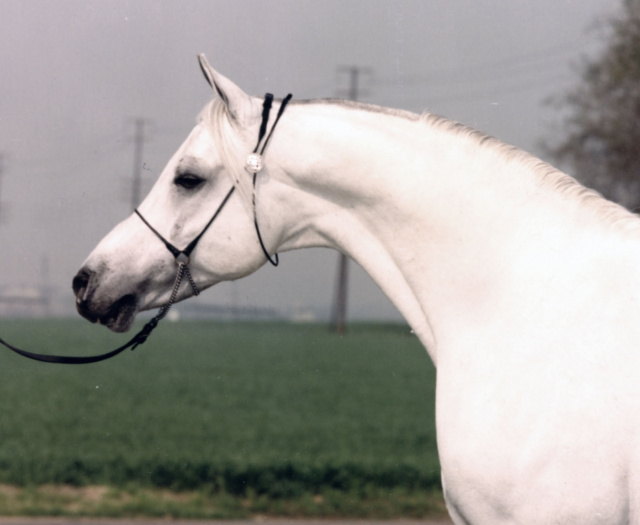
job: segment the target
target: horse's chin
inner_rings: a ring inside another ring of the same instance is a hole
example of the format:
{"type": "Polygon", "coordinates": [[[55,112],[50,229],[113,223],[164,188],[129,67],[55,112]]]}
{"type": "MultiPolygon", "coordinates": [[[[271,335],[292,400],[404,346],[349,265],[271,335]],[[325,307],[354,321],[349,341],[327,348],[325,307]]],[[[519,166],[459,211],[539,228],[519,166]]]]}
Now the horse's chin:
{"type": "Polygon", "coordinates": [[[139,310],[139,306],[135,295],[125,295],[113,304],[105,314],[97,317],[97,321],[111,330],[119,333],[128,331],[132,326],[139,310]]]}
{"type": "Polygon", "coordinates": [[[113,304],[106,314],[99,318],[99,322],[111,330],[118,333],[128,331],[132,326],[139,308],[135,296],[131,295],[125,295],[113,304]]]}

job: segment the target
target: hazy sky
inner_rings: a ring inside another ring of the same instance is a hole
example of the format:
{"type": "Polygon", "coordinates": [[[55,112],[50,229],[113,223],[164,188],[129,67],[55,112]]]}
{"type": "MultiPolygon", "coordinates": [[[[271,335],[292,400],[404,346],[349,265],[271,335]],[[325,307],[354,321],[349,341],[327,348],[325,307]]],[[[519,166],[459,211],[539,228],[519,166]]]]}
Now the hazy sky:
{"type": "MultiPolygon", "coordinates": [[[[362,78],[361,100],[418,112],[426,109],[461,121],[538,155],[537,143],[559,119],[554,109],[542,103],[549,95],[560,94],[576,82],[574,68],[581,56],[595,53],[601,44],[601,33],[591,28],[619,11],[619,3],[611,0],[272,0],[162,0],[0,0],[0,151],[5,164],[0,183],[0,287],[17,284],[41,284],[45,278],[71,306],[70,280],[103,235],[130,213],[130,192],[133,163],[133,118],[142,117],[150,121],[144,152],[146,190],[187,134],[211,93],[199,70],[195,54],[205,52],[213,66],[251,94],[262,96],[267,90],[280,97],[291,91],[296,98],[332,97],[349,85],[339,66],[367,66],[372,73],[362,78]]],[[[279,269],[265,268],[243,281],[210,289],[197,300],[204,303],[272,306],[282,309],[311,306],[328,309],[332,299],[337,255],[325,249],[283,254],[279,269]]],[[[352,317],[399,317],[395,310],[361,271],[352,271],[349,311],[352,317]]]]}

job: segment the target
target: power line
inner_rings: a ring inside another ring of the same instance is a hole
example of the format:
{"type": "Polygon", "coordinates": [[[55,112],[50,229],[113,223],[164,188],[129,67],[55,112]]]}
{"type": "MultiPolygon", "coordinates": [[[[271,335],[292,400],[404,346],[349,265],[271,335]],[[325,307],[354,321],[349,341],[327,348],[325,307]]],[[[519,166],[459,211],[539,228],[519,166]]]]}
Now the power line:
{"type": "MultiPolygon", "coordinates": [[[[568,60],[578,58],[576,51],[580,49],[575,46],[562,46],[558,45],[552,47],[521,54],[504,57],[481,63],[476,63],[463,66],[449,66],[432,69],[420,74],[409,75],[400,77],[402,84],[422,84],[445,83],[456,81],[483,80],[502,80],[511,78],[516,74],[535,75],[544,69],[561,67],[566,70],[568,60]]],[[[393,85],[398,82],[399,76],[376,78],[376,86],[393,85]]]]}
{"type": "MultiPolygon", "coordinates": [[[[505,97],[539,89],[545,87],[544,96],[557,91],[563,85],[575,81],[574,77],[568,73],[553,76],[548,78],[542,77],[528,81],[524,79],[520,82],[513,82],[482,86],[470,83],[466,88],[455,86],[445,91],[444,87],[427,93],[422,93],[418,96],[403,97],[402,102],[403,106],[414,105],[419,105],[425,108],[431,108],[435,104],[444,104],[464,101],[494,99],[498,97],[505,97]]],[[[394,100],[392,96],[384,100],[394,100]]]]}

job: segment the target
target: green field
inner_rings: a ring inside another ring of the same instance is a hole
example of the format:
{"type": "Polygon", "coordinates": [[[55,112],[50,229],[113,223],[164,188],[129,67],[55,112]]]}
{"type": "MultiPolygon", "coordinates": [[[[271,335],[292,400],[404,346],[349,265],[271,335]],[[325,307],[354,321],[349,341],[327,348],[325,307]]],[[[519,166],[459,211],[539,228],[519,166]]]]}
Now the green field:
{"type": "MultiPolygon", "coordinates": [[[[239,500],[253,512],[266,502],[307,501],[318,508],[311,515],[330,513],[321,505],[341,494],[370,501],[394,494],[407,503],[417,494],[437,494],[440,488],[434,417],[435,372],[423,348],[406,327],[395,325],[355,325],[344,338],[331,334],[321,325],[300,325],[281,323],[226,323],[185,321],[162,324],[143,347],[100,364],[76,366],[36,363],[2,350],[0,354],[0,484],[23,487],[21,495],[45,485],[100,486],[137,491],[168,489],[173,493],[196,493],[239,500]]],[[[98,353],[120,345],[127,336],[111,334],[106,329],[72,320],[1,320],[0,335],[15,344],[39,352],[81,354],[98,353]]]]}

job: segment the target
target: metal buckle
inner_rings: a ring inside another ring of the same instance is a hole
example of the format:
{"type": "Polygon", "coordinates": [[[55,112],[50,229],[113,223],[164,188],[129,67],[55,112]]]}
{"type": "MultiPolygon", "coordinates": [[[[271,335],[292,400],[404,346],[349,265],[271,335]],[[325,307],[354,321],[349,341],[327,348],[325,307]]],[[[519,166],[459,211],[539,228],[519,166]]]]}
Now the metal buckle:
{"type": "Polygon", "coordinates": [[[255,174],[262,170],[263,166],[263,160],[261,156],[257,153],[251,153],[246,157],[245,164],[245,169],[249,172],[255,174]]]}

